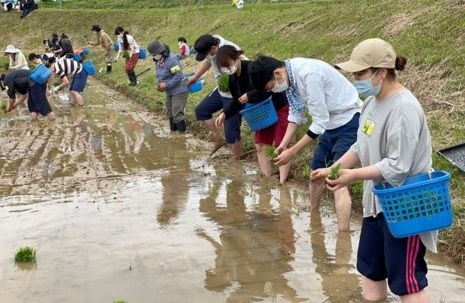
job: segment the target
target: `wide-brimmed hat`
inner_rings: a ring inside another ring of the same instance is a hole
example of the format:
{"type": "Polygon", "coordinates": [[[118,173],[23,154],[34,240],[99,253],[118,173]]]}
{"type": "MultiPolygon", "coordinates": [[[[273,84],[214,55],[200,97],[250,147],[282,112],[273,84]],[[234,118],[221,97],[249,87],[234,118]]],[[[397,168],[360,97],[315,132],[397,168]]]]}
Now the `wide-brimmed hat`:
{"type": "Polygon", "coordinates": [[[378,38],[371,38],[373,39],[368,39],[361,42],[355,47],[350,57],[349,61],[337,64],[335,66],[345,71],[355,73],[370,68],[395,68],[396,54],[392,46],[387,42],[378,38]]]}
{"type": "Polygon", "coordinates": [[[17,53],[20,51],[17,49],[12,45],[7,45],[7,47],[4,53],[4,55],[13,54],[13,53],[17,53]]]}

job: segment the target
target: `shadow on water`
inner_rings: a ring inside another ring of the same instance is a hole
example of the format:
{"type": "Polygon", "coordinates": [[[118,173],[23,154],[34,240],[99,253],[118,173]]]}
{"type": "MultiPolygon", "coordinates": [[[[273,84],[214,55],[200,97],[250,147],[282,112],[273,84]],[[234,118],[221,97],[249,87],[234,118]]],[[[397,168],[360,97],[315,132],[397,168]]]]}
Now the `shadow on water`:
{"type": "MultiPolygon", "coordinates": [[[[308,200],[306,193],[300,188],[278,185],[277,180],[269,182],[259,179],[256,167],[249,163],[224,163],[228,158],[209,160],[207,144],[187,135],[170,134],[165,119],[152,115],[123,97],[92,81],[86,94],[86,107],[71,108],[64,102],[53,98],[54,109],[58,116],[58,124],[49,128],[44,120],[31,125],[24,110],[0,118],[0,247],[0,302],[16,303],[23,302],[45,303],[62,302],[112,302],[124,299],[129,303],[164,302],[362,302],[358,275],[355,266],[360,225],[354,220],[351,233],[338,233],[333,210],[329,206],[310,213],[301,210],[308,200]],[[37,262],[28,269],[14,263],[14,253],[21,246],[33,246],[37,251],[37,262]]],[[[465,291],[465,271],[438,256],[429,255],[429,292],[433,302],[462,302],[465,291]]],[[[397,302],[397,298],[390,296],[387,302],[397,302]]]]}

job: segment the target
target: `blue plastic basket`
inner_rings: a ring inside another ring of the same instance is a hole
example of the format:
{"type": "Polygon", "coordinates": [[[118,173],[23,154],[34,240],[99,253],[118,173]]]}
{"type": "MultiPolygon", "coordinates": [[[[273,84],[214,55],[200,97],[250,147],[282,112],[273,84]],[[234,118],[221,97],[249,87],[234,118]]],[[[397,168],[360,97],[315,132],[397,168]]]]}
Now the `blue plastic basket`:
{"type": "Polygon", "coordinates": [[[81,65],[83,65],[83,69],[87,72],[88,75],[94,75],[96,73],[96,69],[94,65],[93,64],[92,60],[88,60],[81,65]]]}
{"type": "Polygon", "coordinates": [[[272,101],[271,97],[261,102],[253,105],[247,104],[246,103],[246,107],[242,110],[240,112],[245,119],[249,126],[252,131],[258,131],[264,129],[273,125],[278,121],[278,117],[272,101]]]}
{"type": "Polygon", "coordinates": [[[40,64],[32,70],[30,77],[31,79],[39,84],[42,84],[46,82],[47,80],[51,75],[51,71],[43,64],[40,64]]]}
{"type": "Polygon", "coordinates": [[[119,43],[118,42],[114,42],[114,51],[119,51],[119,43]]]}
{"type": "Polygon", "coordinates": [[[190,93],[194,93],[202,90],[203,87],[201,79],[198,79],[196,82],[188,86],[190,93]]]}
{"type": "Polygon", "coordinates": [[[75,54],[74,56],[74,60],[80,62],[78,61],[82,61],[83,58],[82,57],[80,54],[75,54]]]}
{"type": "Polygon", "coordinates": [[[146,50],[142,48],[140,48],[139,51],[139,59],[143,59],[142,60],[146,59],[146,50]]]}
{"type": "Polygon", "coordinates": [[[395,187],[388,184],[378,184],[371,189],[378,198],[391,234],[396,238],[400,238],[449,227],[453,221],[449,190],[450,173],[443,171],[436,171],[407,178],[401,186],[395,187]]]}
{"type": "Polygon", "coordinates": [[[83,52],[86,56],[89,55],[90,55],[90,49],[86,47],[83,48],[83,52]]]}

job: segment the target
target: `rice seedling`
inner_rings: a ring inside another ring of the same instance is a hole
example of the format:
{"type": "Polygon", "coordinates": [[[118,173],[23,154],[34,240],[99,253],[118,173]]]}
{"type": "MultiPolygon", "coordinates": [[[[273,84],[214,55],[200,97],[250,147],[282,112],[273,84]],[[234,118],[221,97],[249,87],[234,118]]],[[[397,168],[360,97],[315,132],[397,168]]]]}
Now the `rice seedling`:
{"type": "Polygon", "coordinates": [[[18,262],[32,262],[36,260],[36,251],[34,248],[27,246],[26,247],[22,247],[16,252],[15,257],[15,261],[18,262]]]}
{"type": "Polygon", "coordinates": [[[328,178],[331,180],[335,180],[339,178],[340,176],[339,172],[341,167],[340,163],[336,163],[338,164],[331,166],[330,171],[328,178]]]}
{"type": "Polygon", "coordinates": [[[229,92],[229,75],[225,74],[222,74],[217,80],[218,85],[218,89],[223,92],[229,92]]]}
{"type": "Polygon", "coordinates": [[[273,158],[276,156],[275,151],[276,151],[276,147],[272,145],[267,145],[265,148],[265,152],[268,158],[272,159],[273,158]]]}

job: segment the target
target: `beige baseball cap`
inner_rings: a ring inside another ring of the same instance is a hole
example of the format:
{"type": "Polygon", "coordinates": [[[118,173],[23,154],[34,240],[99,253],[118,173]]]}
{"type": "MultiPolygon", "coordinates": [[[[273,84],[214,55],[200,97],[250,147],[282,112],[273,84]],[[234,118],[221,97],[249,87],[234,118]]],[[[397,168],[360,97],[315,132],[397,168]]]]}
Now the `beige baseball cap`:
{"type": "Polygon", "coordinates": [[[371,38],[373,39],[368,39],[361,42],[355,47],[350,57],[350,60],[346,62],[337,64],[335,66],[347,72],[358,72],[372,67],[377,68],[395,68],[396,54],[392,46],[387,42],[378,38],[371,38]]]}

